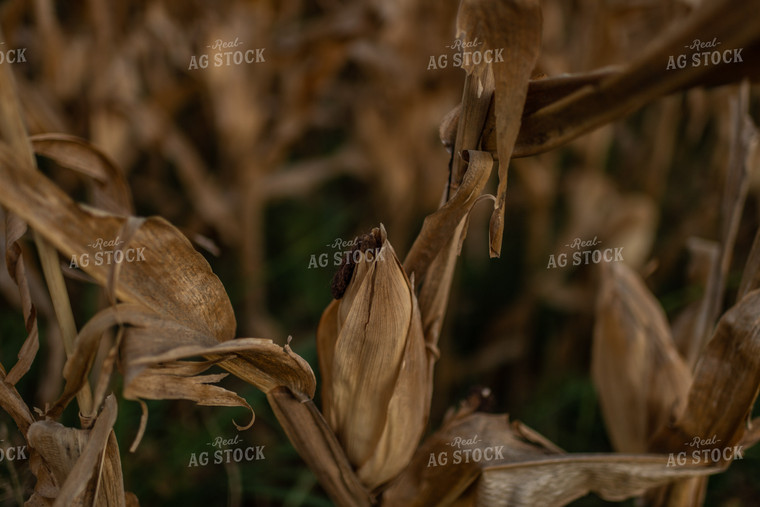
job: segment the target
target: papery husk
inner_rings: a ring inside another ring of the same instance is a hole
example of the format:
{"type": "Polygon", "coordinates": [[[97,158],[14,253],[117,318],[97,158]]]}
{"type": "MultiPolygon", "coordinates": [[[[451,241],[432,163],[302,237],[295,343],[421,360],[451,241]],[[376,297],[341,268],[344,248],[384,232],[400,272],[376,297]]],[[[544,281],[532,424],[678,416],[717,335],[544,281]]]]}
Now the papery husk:
{"type": "Polygon", "coordinates": [[[602,264],[600,289],[598,294],[592,353],[592,375],[599,398],[608,433],[615,449],[620,452],[637,453],[646,451],[649,439],[660,428],[667,423],[685,402],[691,379],[689,369],[676,349],[663,310],[638,276],[623,263],[602,264]]]}
{"type": "Polygon", "coordinates": [[[408,462],[425,428],[430,402],[430,380],[419,308],[411,283],[387,238],[383,226],[372,231],[382,246],[373,252],[371,261],[366,256],[356,265],[350,282],[342,298],[328,306],[321,319],[317,334],[317,343],[323,377],[323,410],[326,418],[345,450],[359,477],[368,488],[373,489],[395,476],[408,462]]]}

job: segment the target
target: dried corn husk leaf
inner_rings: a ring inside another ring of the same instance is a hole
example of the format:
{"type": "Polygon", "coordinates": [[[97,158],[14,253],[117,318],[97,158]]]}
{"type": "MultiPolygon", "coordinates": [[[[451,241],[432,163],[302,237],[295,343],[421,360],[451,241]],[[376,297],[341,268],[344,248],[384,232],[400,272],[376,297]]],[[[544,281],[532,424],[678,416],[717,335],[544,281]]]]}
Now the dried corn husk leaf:
{"type": "Polygon", "coordinates": [[[687,404],[677,415],[676,422],[661,429],[649,445],[651,450],[672,452],[685,450],[695,437],[702,439],[715,439],[715,443],[703,448],[718,447],[723,448],[735,445],[744,435],[748,419],[760,388],[760,323],[757,318],[760,313],[760,291],[756,290],[749,293],[720,319],[717,329],[703,351],[694,371],[694,381],[689,391],[687,404]]]}
{"type": "Polygon", "coordinates": [[[21,247],[18,242],[27,230],[26,224],[17,216],[12,213],[6,213],[6,249],[5,254],[6,266],[10,277],[17,286],[22,309],[27,336],[18,354],[18,360],[13,366],[3,380],[11,385],[15,385],[28,371],[39,349],[39,337],[37,321],[37,311],[32,301],[21,247]]]}
{"type": "Polygon", "coordinates": [[[0,374],[0,406],[4,411],[10,415],[16,425],[23,434],[26,434],[29,427],[35,420],[31,412],[21,396],[13,385],[5,381],[5,373],[3,370],[0,374]]]}
{"type": "Polygon", "coordinates": [[[564,505],[590,492],[594,492],[608,500],[620,500],[641,494],[651,487],[667,483],[678,478],[704,475],[719,472],[721,467],[696,466],[668,467],[668,456],[658,455],[566,454],[532,430],[516,422],[510,425],[508,416],[475,413],[456,416],[423,443],[407,468],[383,494],[383,505],[425,506],[430,505],[453,505],[462,495],[482,506],[511,505],[564,505]],[[480,449],[483,457],[487,448],[501,448],[497,459],[466,462],[464,450],[480,449]],[[459,450],[460,462],[454,462],[454,450],[459,450]],[[447,455],[447,463],[441,464],[442,452],[447,455]]]}
{"type": "Polygon", "coordinates": [[[379,247],[363,252],[362,259],[356,264],[343,297],[325,311],[316,334],[321,367],[330,369],[324,376],[325,417],[341,443],[362,482],[372,489],[391,479],[406,465],[421,437],[427,421],[431,392],[424,338],[417,300],[412,287],[381,225],[371,233],[379,247]]]}
{"type": "MultiPolygon", "coordinates": [[[[125,496],[118,447],[112,429],[117,413],[116,400],[110,395],[91,430],[82,430],[67,428],[58,423],[50,421],[38,421],[31,426],[27,435],[30,448],[41,457],[47,470],[44,474],[37,473],[38,483],[32,501],[56,500],[51,504],[57,507],[103,505],[125,506],[125,496]]],[[[41,462],[35,461],[35,465],[39,466],[41,462]]]]}
{"type": "MultiPolygon", "coordinates": [[[[447,199],[456,192],[464,177],[464,173],[467,169],[467,151],[479,149],[484,126],[493,99],[494,83],[493,73],[487,66],[479,66],[473,73],[470,67],[465,78],[461,102],[458,110],[464,114],[457,115],[457,123],[453,124],[456,134],[456,139],[451,139],[451,146],[445,142],[445,145],[453,148],[448,186],[446,195],[447,199]]],[[[446,119],[440,128],[451,128],[445,127],[446,119]]]]}
{"type": "Polygon", "coordinates": [[[106,154],[83,139],[65,134],[44,134],[29,137],[36,154],[52,159],[60,165],[89,177],[92,181],[94,190],[92,200],[94,206],[112,213],[125,215],[134,214],[134,210],[130,188],[123,173],[106,154]]]}
{"type": "MultiPolygon", "coordinates": [[[[63,394],[48,412],[53,417],[59,415],[86,380],[89,367],[96,355],[102,334],[113,326],[126,325],[121,354],[125,377],[124,395],[129,399],[190,399],[202,405],[245,407],[254,414],[248,403],[236,394],[208,384],[222,379],[225,375],[194,377],[214,364],[218,364],[239,377],[266,392],[280,385],[286,385],[307,396],[314,396],[315,380],[309,365],[287,346],[283,348],[268,340],[248,338],[217,342],[211,337],[172,321],[164,319],[140,306],[126,303],[107,308],[96,315],[83,327],[77,338],[75,352],[63,368],[66,385],[63,394]],[[183,359],[205,356],[210,361],[191,364],[181,363],[183,359]]],[[[252,417],[250,423],[237,428],[247,428],[254,422],[252,417]]]]}
{"type": "Polygon", "coordinates": [[[278,420],[295,448],[314,473],[333,501],[340,506],[368,506],[372,504],[370,495],[356,475],[337,438],[312,400],[297,398],[288,388],[279,387],[267,392],[267,397],[278,420]]]}
{"type": "Polygon", "coordinates": [[[623,263],[602,264],[602,277],[597,302],[592,354],[592,375],[598,394],[607,429],[614,447],[619,452],[637,453],[646,451],[649,439],[657,430],[667,423],[685,402],[691,379],[688,368],[678,353],[672,340],[663,310],[638,276],[623,263]]]}
{"type": "Polygon", "coordinates": [[[505,50],[504,63],[480,64],[483,68],[488,67],[493,74],[494,87],[494,108],[497,150],[499,161],[499,182],[495,206],[490,225],[490,257],[500,256],[504,223],[508,168],[514,146],[518,135],[530,77],[540,52],[542,19],[540,5],[537,0],[504,0],[497,2],[485,0],[462,0],[457,20],[458,35],[466,34],[468,40],[482,38],[486,48],[505,50]]]}

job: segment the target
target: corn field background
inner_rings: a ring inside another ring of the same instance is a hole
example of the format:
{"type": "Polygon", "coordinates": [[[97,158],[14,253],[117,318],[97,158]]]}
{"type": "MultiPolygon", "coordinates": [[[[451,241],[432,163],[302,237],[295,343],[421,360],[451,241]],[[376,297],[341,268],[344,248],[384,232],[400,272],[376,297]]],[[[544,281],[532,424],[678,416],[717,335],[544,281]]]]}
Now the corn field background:
{"type": "Polygon", "coordinates": [[[70,2],[8,0],[0,4],[0,243],[6,262],[0,270],[0,505],[580,505],[756,505],[760,500],[760,410],[755,405],[760,382],[760,151],[758,147],[760,49],[759,3],[716,0],[401,0],[70,2]],[[671,463],[695,438],[710,449],[743,449],[738,458],[671,463]],[[492,459],[462,465],[451,458],[457,448],[491,449],[492,459]],[[463,53],[488,50],[493,61],[463,60],[463,53]],[[698,67],[692,54],[710,52],[698,67]]]}

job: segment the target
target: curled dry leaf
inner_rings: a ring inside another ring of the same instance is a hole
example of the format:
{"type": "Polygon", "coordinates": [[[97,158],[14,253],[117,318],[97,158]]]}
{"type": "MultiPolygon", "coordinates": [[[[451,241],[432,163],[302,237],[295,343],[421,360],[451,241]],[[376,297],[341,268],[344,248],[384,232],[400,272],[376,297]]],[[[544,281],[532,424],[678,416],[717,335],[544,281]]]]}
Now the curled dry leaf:
{"type": "MultiPolygon", "coordinates": [[[[134,326],[126,331],[123,345],[126,376],[135,381],[146,381],[147,377],[138,377],[139,369],[165,361],[172,361],[205,354],[236,375],[264,390],[283,385],[312,396],[315,389],[315,379],[309,365],[287,348],[280,347],[267,340],[234,340],[235,318],[225,290],[204,259],[178,230],[161,218],[150,217],[128,235],[129,244],[117,245],[126,230],[130,219],[77,205],[54,184],[39,172],[15,170],[14,157],[6,150],[0,150],[0,179],[7,182],[0,191],[0,202],[15,212],[59,250],[74,265],[85,271],[104,287],[112,284],[115,298],[131,304],[107,310],[80,332],[76,342],[77,353],[72,355],[65,370],[68,385],[50,415],[60,414],[70,398],[85,382],[102,335],[109,327],[126,324],[134,326]],[[114,272],[102,246],[103,242],[112,242],[123,250],[130,249],[134,262],[119,263],[118,280],[113,280],[114,272]],[[92,262],[83,262],[86,254],[92,262]]],[[[250,408],[245,401],[230,393],[219,400],[217,390],[210,396],[209,386],[176,377],[172,389],[184,386],[188,390],[182,397],[229,405],[232,399],[237,399],[240,406],[250,408]]],[[[141,390],[133,383],[129,392],[137,394],[141,390]]]]}
{"type": "Polygon", "coordinates": [[[21,247],[18,242],[25,233],[27,229],[26,225],[19,217],[9,212],[6,216],[6,246],[5,257],[8,273],[18,289],[27,336],[18,354],[18,360],[4,378],[4,382],[14,385],[27,373],[39,349],[39,337],[37,321],[37,312],[32,300],[23,257],[21,247]]]}
{"type": "Polygon", "coordinates": [[[468,40],[482,39],[485,48],[504,51],[504,62],[487,64],[481,62],[480,67],[489,66],[489,70],[467,69],[469,74],[475,70],[476,74],[492,71],[494,86],[494,111],[497,149],[499,161],[499,181],[495,206],[490,225],[490,257],[500,257],[504,222],[508,167],[520,128],[523,109],[525,103],[530,76],[535,66],[540,50],[542,21],[540,3],[536,0],[504,0],[496,2],[485,0],[462,0],[457,20],[458,36],[464,34],[468,40]]]}
{"type": "Polygon", "coordinates": [[[93,191],[92,201],[94,206],[109,212],[117,214],[129,215],[134,214],[131,192],[125,177],[123,173],[106,154],[83,139],[65,134],[44,134],[29,137],[35,153],[53,160],[60,165],[87,176],[92,183],[93,191]]]}
{"type": "Polygon", "coordinates": [[[103,410],[90,430],[73,429],[49,420],[35,422],[29,429],[27,437],[32,454],[31,463],[38,480],[31,503],[40,502],[57,507],[101,505],[114,506],[125,506],[125,496],[118,447],[112,430],[117,414],[116,400],[110,395],[106,400],[103,410]]]}
{"type": "Polygon", "coordinates": [[[29,408],[13,385],[5,381],[5,372],[0,370],[0,407],[10,415],[16,425],[23,434],[26,434],[27,430],[35,420],[29,408]]]}
{"type": "Polygon", "coordinates": [[[453,418],[421,445],[407,468],[383,494],[383,505],[424,506],[429,505],[450,505],[464,498],[479,506],[502,506],[564,505],[593,491],[606,500],[621,500],[642,494],[648,489],[679,478],[700,476],[718,472],[722,468],[715,466],[695,465],[668,467],[668,456],[659,455],[566,454],[532,430],[517,422],[510,425],[507,416],[466,412],[453,418]],[[547,487],[547,479],[551,477],[551,487],[547,487]]]}
{"type": "Polygon", "coordinates": [[[685,402],[691,379],[689,370],[676,349],[662,308],[637,275],[625,263],[602,264],[602,278],[597,300],[596,319],[593,338],[592,361],[592,376],[599,398],[607,429],[614,447],[619,452],[646,452],[648,442],[652,435],[667,423],[685,402]]]}
{"type": "Polygon", "coordinates": [[[426,426],[432,388],[419,309],[412,285],[386,236],[383,225],[371,231],[378,247],[362,251],[362,259],[356,264],[343,297],[332,302],[324,312],[317,333],[317,343],[323,380],[324,414],[363,483],[372,490],[395,476],[408,462],[426,426]]]}
{"type": "MultiPolygon", "coordinates": [[[[135,235],[129,247],[134,251],[133,262],[123,262],[116,294],[120,300],[139,303],[163,315],[221,340],[231,339],[235,332],[235,317],[223,287],[202,256],[193,249],[187,239],[164,219],[153,217],[148,219],[135,235]]],[[[60,190],[55,184],[39,172],[15,170],[14,158],[5,149],[0,154],[0,177],[5,183],[0,191],[0,202],[23,218],[30,226],[41,234],[68,259],[90,275],[101,285],[105,286],[112,266],[103,255],[97,240],[116,242],[127,218],[80,207],[60,190]],[[85,253],[94,260],[86,265],[80,261],[85,253]],[[102,262],[94,262],[100,250],[102,262]]]]}

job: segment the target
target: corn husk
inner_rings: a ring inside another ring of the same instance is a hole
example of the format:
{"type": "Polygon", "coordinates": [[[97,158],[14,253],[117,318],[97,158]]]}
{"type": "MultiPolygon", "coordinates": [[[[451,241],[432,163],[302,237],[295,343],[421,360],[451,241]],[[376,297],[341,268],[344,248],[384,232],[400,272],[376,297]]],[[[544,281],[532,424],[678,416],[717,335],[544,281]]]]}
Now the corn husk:
{"type": "Polygon", "coordinates": [[[371,231],[378,246],[356,264],[345,292],[340,300],[334,300],[324,312],[317,333],[318,352],[323,379],[323,409],[326,419],[337,436],[362,482],[371,489],[383,484],[400,472],[409,461],[426,425],[430,401],[430,380],[420,313],[412,285],[387,238],[382,226],[371,231]]]}

